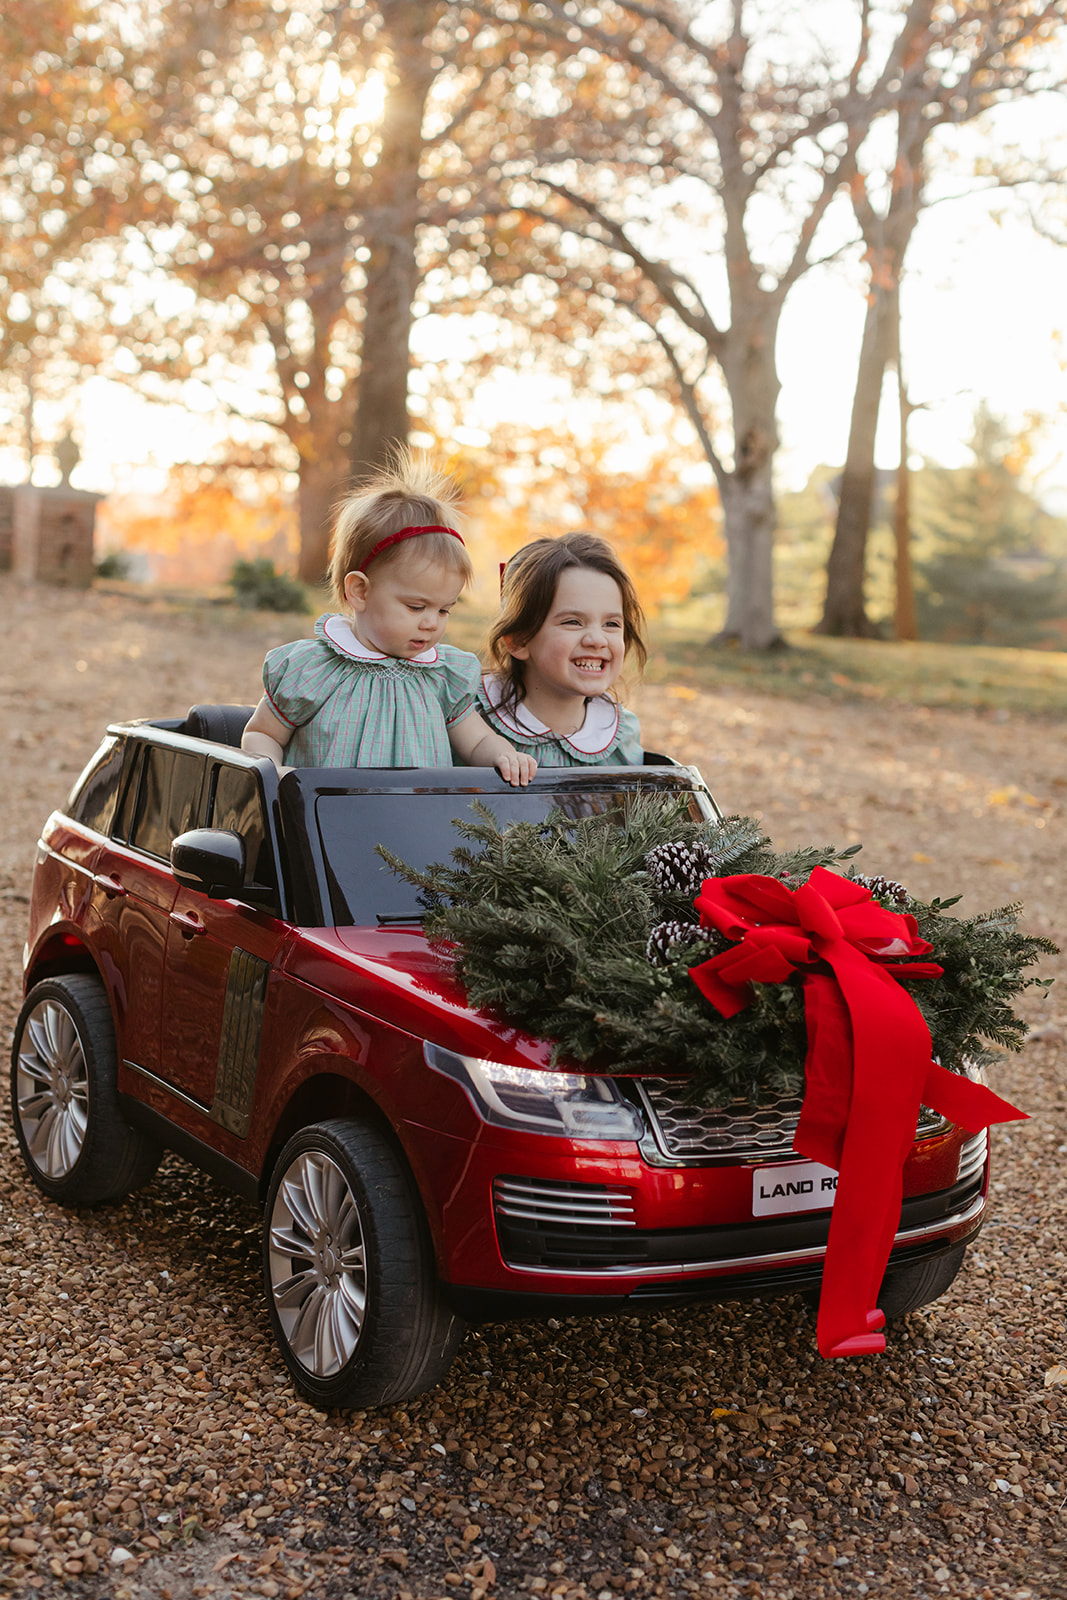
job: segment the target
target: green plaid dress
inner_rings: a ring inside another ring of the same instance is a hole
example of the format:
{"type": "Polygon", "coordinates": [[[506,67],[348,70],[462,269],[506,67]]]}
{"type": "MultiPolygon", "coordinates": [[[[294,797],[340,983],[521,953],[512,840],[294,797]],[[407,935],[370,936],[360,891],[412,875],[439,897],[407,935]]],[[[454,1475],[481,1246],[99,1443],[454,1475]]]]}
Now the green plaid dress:
{"type": "Polygon", "coordinates": [[[503,683],[497,675],[487,675],[482,681],[479,696],[479,710],[490,727],[505,738],[520,752],[530,754],[541,767],[553,768],[598,765],[640,766],[643,762],[639,723],[635,715],[606,694],[587,699],[585,720],[581,729],[569,736],[560,734],[549,728],[521,703],[508,711],[501,706],[503,683]]]}
{"type": "Polygon", "coordinates": [[[434,767],[454,764],[447,730],[476,709],[481,668],[475,656],[442,643],[410,661],[389,657],[368,649],[356,638],[346,617],[330,613],[317,619],[314,639],[299,640],[268,652],[262,674],[266,695],[277,716],[294,730],[284,756],[287,765],[317,767],[434,767]]]}

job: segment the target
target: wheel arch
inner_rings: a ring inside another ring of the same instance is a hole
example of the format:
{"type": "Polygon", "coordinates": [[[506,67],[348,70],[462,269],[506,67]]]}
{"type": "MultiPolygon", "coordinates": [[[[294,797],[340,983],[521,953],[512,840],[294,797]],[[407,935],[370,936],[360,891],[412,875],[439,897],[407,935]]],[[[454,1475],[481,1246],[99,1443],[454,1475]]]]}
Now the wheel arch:
{"type": "Polygon", "coordinates": [[[82,932],[75,925],[55,925],[48,928],[26,961],[23,976],[23,995],[27,995],[38,982],[75,973],[84,973],[104,979],[93,950],[82,932]]]}
{"type": "Polygon", "coordinates": [[[292,1136],[306,1126],[336,1118],[348,1118],[371,1123],[388,1137],[410,1171],[416,1191],[421,1194],[411,1162],[389,1119],[371,1094],[353,1078],[336,1071],[332,1065],[305,1078],[295,1087],[276,1120],[266,1147],[259,1183],[261,1201],[265,1200],[272,1173],[282,1149],[292,1136]]]}

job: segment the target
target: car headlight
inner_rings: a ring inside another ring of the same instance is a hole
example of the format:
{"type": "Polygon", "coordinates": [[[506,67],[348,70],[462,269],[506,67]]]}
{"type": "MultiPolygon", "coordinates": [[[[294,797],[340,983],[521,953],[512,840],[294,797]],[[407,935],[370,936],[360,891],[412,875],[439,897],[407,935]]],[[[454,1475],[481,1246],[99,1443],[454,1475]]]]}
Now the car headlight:
{"type": "Polygon", "coordinates": [[[429,1067],[454,1079],[468,1091],[482,1117],[491,1123],[531,1132],[587,1140],[640,1141],[645,1131],[639,1111],[624,1098],[613,1080],[590,1075],[557,1072],[514,1066],[458,1054],[425,1042],[423,1055],[429,1067]]]}

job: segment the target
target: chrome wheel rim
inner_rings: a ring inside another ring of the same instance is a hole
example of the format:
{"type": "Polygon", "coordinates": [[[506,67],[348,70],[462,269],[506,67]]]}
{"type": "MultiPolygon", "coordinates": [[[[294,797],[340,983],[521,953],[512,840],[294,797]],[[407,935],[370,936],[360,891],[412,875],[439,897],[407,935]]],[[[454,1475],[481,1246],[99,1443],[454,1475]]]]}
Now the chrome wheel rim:
{"type": "Polygon", "coordinates": [[[51,1179],[63,1179],[72,1172],[84,1148],[88,1115],[88,1074],[83,1045],[72,1016],[61,1003],[50,999],[40,1001],[27,1016],[20,1044],[16,1075],[16,1100],[19,1120],[30,1158],[41,1174],[51,1179]]]}
{"type": "Polygon", "coordinates": [[[278,1188],[270,1219],[269,1248],[271,1290],[278,1321],[292,1355],[308,1372],[321,1379],[337,1375],[351,1358],[359,1341],[366,1309],[366,1268],[364,1240],[357,1205],[347,1181],[337,1164],[321,1151],[313,1150],[300,1153],[286,1172],[278,1188]]]}

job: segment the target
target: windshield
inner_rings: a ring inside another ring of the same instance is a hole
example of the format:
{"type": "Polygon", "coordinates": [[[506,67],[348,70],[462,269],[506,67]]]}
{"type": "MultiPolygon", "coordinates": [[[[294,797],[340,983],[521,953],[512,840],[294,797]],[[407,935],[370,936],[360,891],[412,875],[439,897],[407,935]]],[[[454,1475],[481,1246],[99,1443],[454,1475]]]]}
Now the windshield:
{"type": "MultiPolygon", "coordinates": [[[[452,820],[478,820],[473,808],[475,801],[488,806],[501,826],[513,821],[540,821],[555,809],[575,819],[629,806],[639,789],[605,787],[581,792],[533,790],[478,795],[450,793],[321,793],[315,801],[315,814],[329,877],[332,914],[336,925],[364,925],[422,917],[418,890],[394,874],[374,849],[379,844],[412,867],[423,868],[434,862],[447,862],[461,840],[452,820]]],[[[689,811],[694,820],[708,820],[715,815],[707,793],[688,791],[689,811]]]]}

